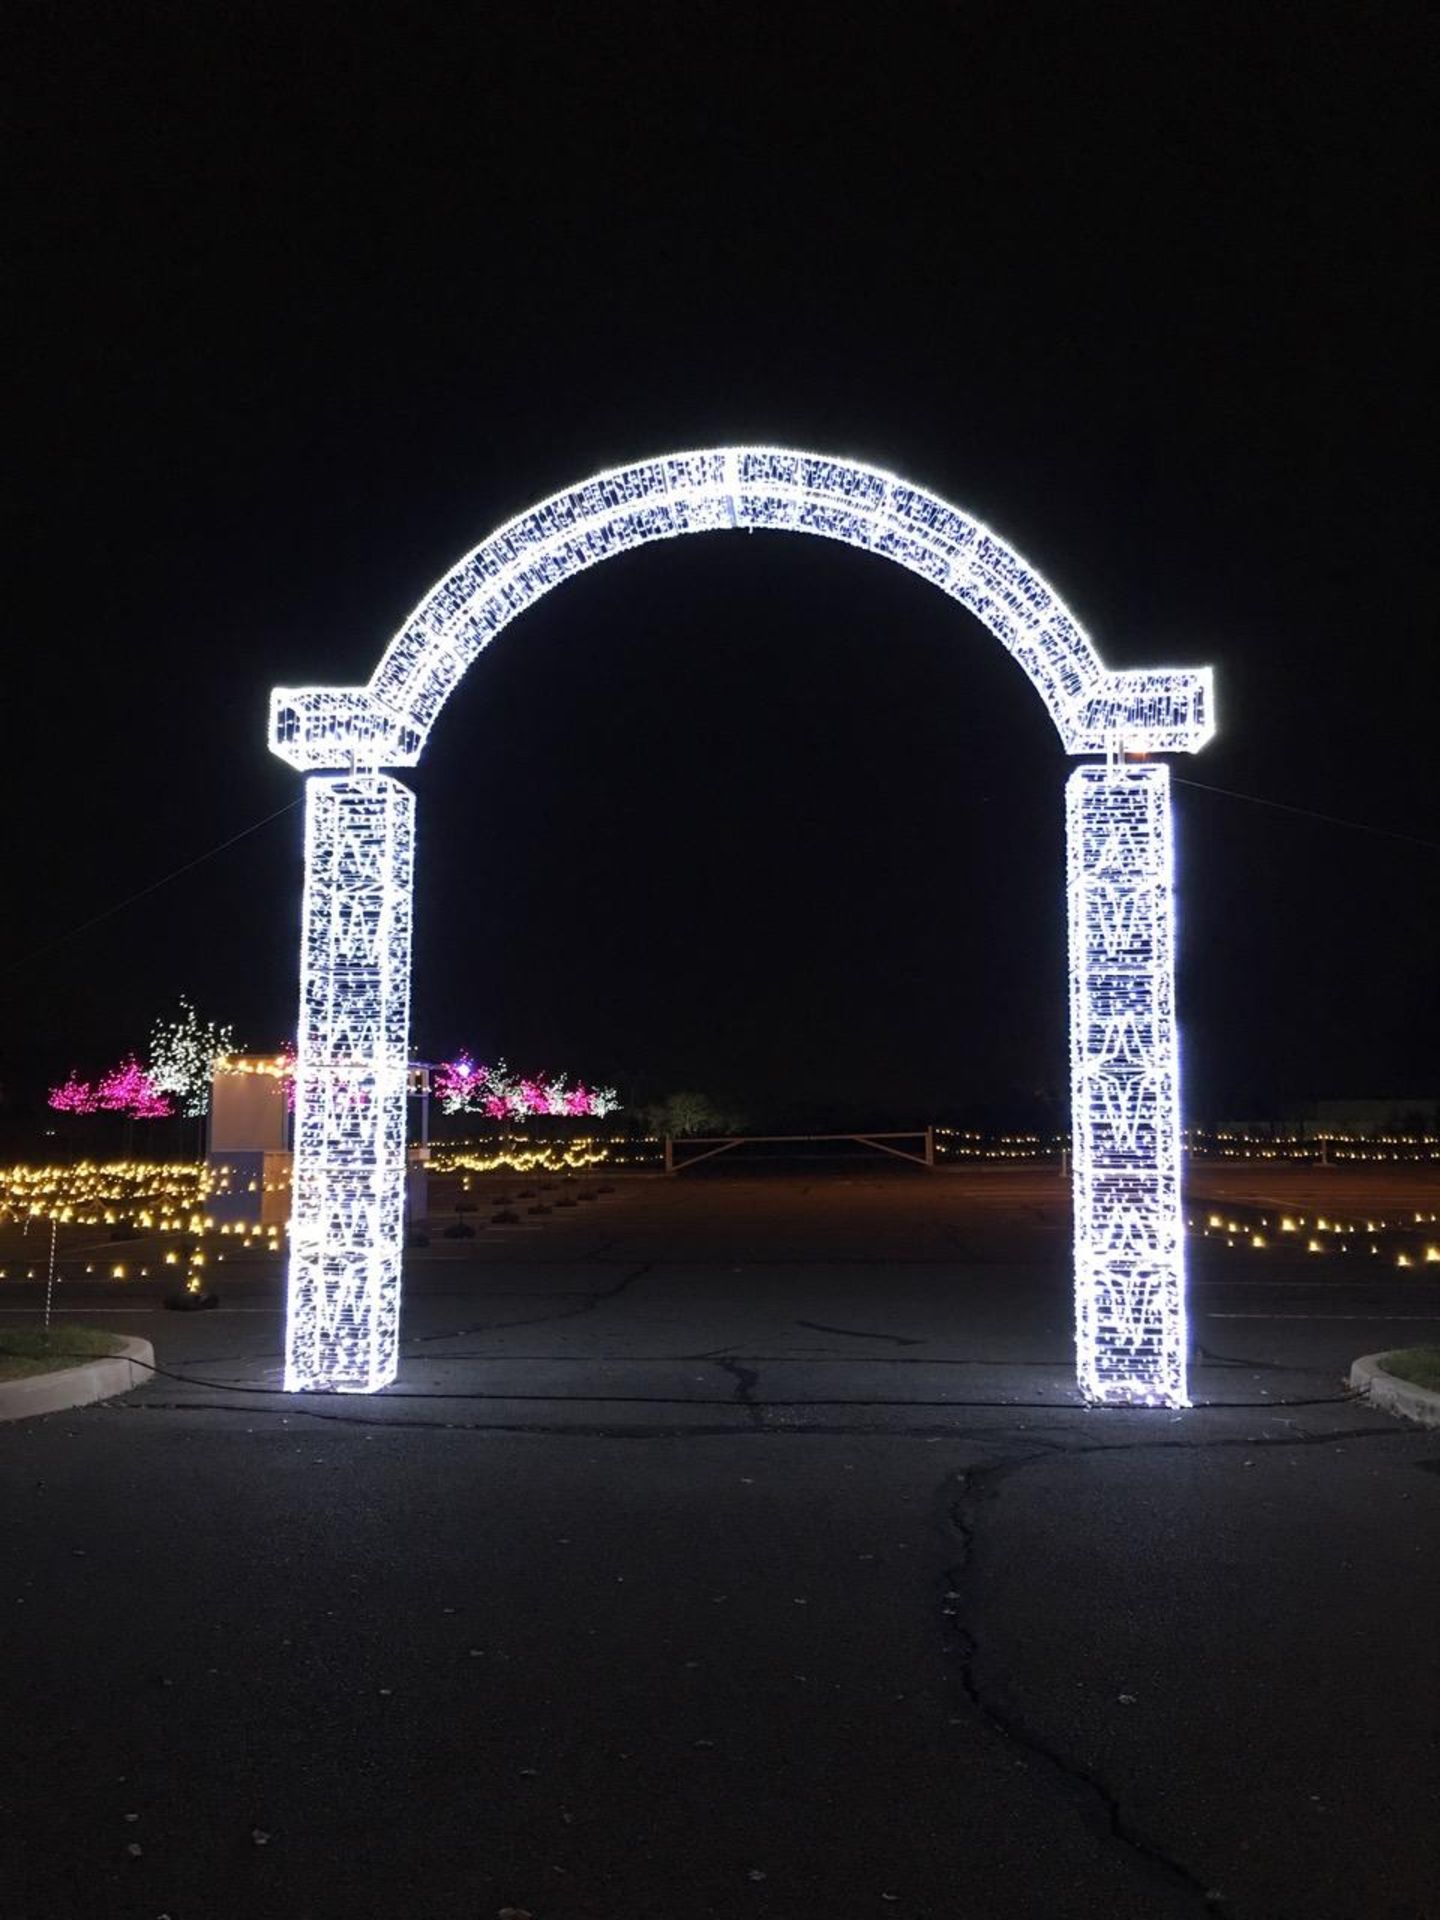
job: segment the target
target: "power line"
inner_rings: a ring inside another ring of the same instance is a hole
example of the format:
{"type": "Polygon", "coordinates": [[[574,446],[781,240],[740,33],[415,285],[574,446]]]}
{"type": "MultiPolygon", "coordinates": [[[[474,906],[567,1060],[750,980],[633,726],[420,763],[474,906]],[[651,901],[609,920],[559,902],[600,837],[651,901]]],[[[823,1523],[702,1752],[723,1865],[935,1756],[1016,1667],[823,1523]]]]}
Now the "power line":
{"type": "MultiPolygon", "coordinates": [[[[254,822],[199,855],[8,964],[3,970],[6,975],[17,971],[62,944],[119,913],[214,858],[301,805],[302,795],[254,822]]],[[[1278,811],[1440,852],[1440,841],[1417,836],[1300,806],[1175,776],[1175,784],[1278,811]]]]}
{"type": "Polygon", "coordinates": [[[222,853],[242,840],[301,805],[301,795],[158,879],[55,937],[4,968],[5,975],[17,971],[60,945],[115,915],[222,853]]]}
{"type": "Polygon", "coordinates": [[[1412,835],[1307,808],[1202,783],[1175,775],[1177,784],[1268,808],[1378,836],[1394,839],[1440,852],[1440,841],[1412,835]]]}

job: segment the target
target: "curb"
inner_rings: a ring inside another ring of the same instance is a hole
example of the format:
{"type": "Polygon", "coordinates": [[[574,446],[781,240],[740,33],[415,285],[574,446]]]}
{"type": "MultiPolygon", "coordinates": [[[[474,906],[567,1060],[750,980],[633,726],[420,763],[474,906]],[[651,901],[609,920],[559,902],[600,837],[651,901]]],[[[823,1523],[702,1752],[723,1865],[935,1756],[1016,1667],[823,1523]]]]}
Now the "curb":
{"type": "Polygon", "coordinates": [[[76,1365],[0,1384],[0,1422],[42,1415],[116,1397],[147,1383],[152,1377],[155,1350],[148,1340],[124,1336],[120,1341],[121,1352],[76,1365]]]}
{"type": "Polygon", "coordinates": [[[1366,1394],[1373,1406],[1428,1427],[1440,1427],[1440,1394],[1401,1379],[1385,1370],[1383,1362],[1389,1355],[1383,1353],[1357,1358],[1350,1371],[1349,1382],[1351,1387],[1366,1394]]]}

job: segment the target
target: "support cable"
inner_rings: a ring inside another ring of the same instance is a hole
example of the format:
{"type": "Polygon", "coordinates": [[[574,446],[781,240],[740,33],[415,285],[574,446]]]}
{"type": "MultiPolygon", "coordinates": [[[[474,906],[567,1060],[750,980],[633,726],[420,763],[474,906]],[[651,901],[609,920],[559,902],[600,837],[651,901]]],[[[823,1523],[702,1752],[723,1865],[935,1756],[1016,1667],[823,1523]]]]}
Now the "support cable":
{"type": "Polygon", "coordinates": [[[1440,852],[1440,841],[1401,832],[1291,804],[1247,794],[1174,775],[1175,784],[1365,833],[1398,840],[1440,852]]]}
{"type": "Polygon", "coordinates": [[[282,807],[267,815],[158,879],[65,931],[17,960],[10,961],[2,971],[7,975],[22,968],[70,939],[112,917],[222,853],[300,805],[303,799],[303,793],[282,807]]]}

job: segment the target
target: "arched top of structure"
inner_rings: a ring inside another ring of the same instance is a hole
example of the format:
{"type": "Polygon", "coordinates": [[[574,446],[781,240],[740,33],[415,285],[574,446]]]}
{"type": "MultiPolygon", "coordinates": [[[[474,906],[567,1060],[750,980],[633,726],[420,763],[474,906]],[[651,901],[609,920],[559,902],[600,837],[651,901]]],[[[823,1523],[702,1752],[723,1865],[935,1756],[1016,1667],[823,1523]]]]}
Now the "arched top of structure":
{"type": "Polygon", "coordinates": [[[1087,633],[1043,577],[988,527],[939,497],[860,461],[778,448],[726,447],[671,455],[608,471],[551,497],[494,532],[431,588],[393,639],[366,687],[277,689],[271,699],[271,749],[300,769],[415,765],[434,720],[467,667],[495,635],[536,599],[576,573],[628,549],[681,534],[742,528],[810,533],[884,556],[923,576],[975,615],[1013,655],[1041,696],[1069,753],[1194,751],[1214,731],[1209,669],[1113,672],[1104,667],[1087,633]]]}

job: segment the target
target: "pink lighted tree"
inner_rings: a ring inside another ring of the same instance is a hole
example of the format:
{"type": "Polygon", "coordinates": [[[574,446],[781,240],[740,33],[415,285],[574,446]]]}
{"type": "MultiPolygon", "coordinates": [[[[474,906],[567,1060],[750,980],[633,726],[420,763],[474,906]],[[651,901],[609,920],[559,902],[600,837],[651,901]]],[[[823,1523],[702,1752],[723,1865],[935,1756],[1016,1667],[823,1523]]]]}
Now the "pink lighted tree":
{"type": "Polygon", "coordinates": [[[170,1098],[157,1090],[148,1072],[140,1066],[137,1058],[132,1054],[99,1080],[95,1089],[99,1106],[102,1110],[118,1112],[132,1119],[147,1119],[169,1117],[175,1110],[170,1098]]]}
{"type": "Polygon", "coordinates": [[[81,1081],[73,1069],[67,1081],[49,1090],[48,1105],[56,1111],[89,1114],[101,1111],[119,1113],[129,1119],[149,1119],[169,1117],[174,1111],[173,1102],[155,1087],[151,1078],[132,1053],[93,1084],[81,1081]]]}
{"type": "Polygon", "coordinates": [[[49,1089],[48,1104],[55,1111],[88,1114],[98,1110],[99,1102],[95,1087],[79,1079],[73,1067],[67,1081],[49,1089]]]}
{"type": "Polygon", "coordinates": [[[542,1115],[550,1113],[551,1109],[548,1089],[540,1082],[530,1079],[522,1079],[511,1101],[518,1115],[542,1115]]]}
{"type": "Polygon", "coordinates": [[[433,1069],[431,1085],[433,1094],[440,1100],[446,1111],[467,1111],[489,1077],[489,1070],[477,1064],[468,1052],[462,1051],[451,1060],[439,1064],[433,1069]]]}
{"type": "Polygon", "coordinates": [[[468,1051],[461,1051],[452,1059],[434,1066],[431,1082],[432,1091],[447,1113],[482,1112],[492,1120],[521,1120],[534,1116],[600,1117],[616,1110],[619,1103],[614,1088],[590,1089],[579,1083],[571,1087],[563,1077],[513,1077],[502,1058],[491,1065],[478,1063],[468,1051]]]}

